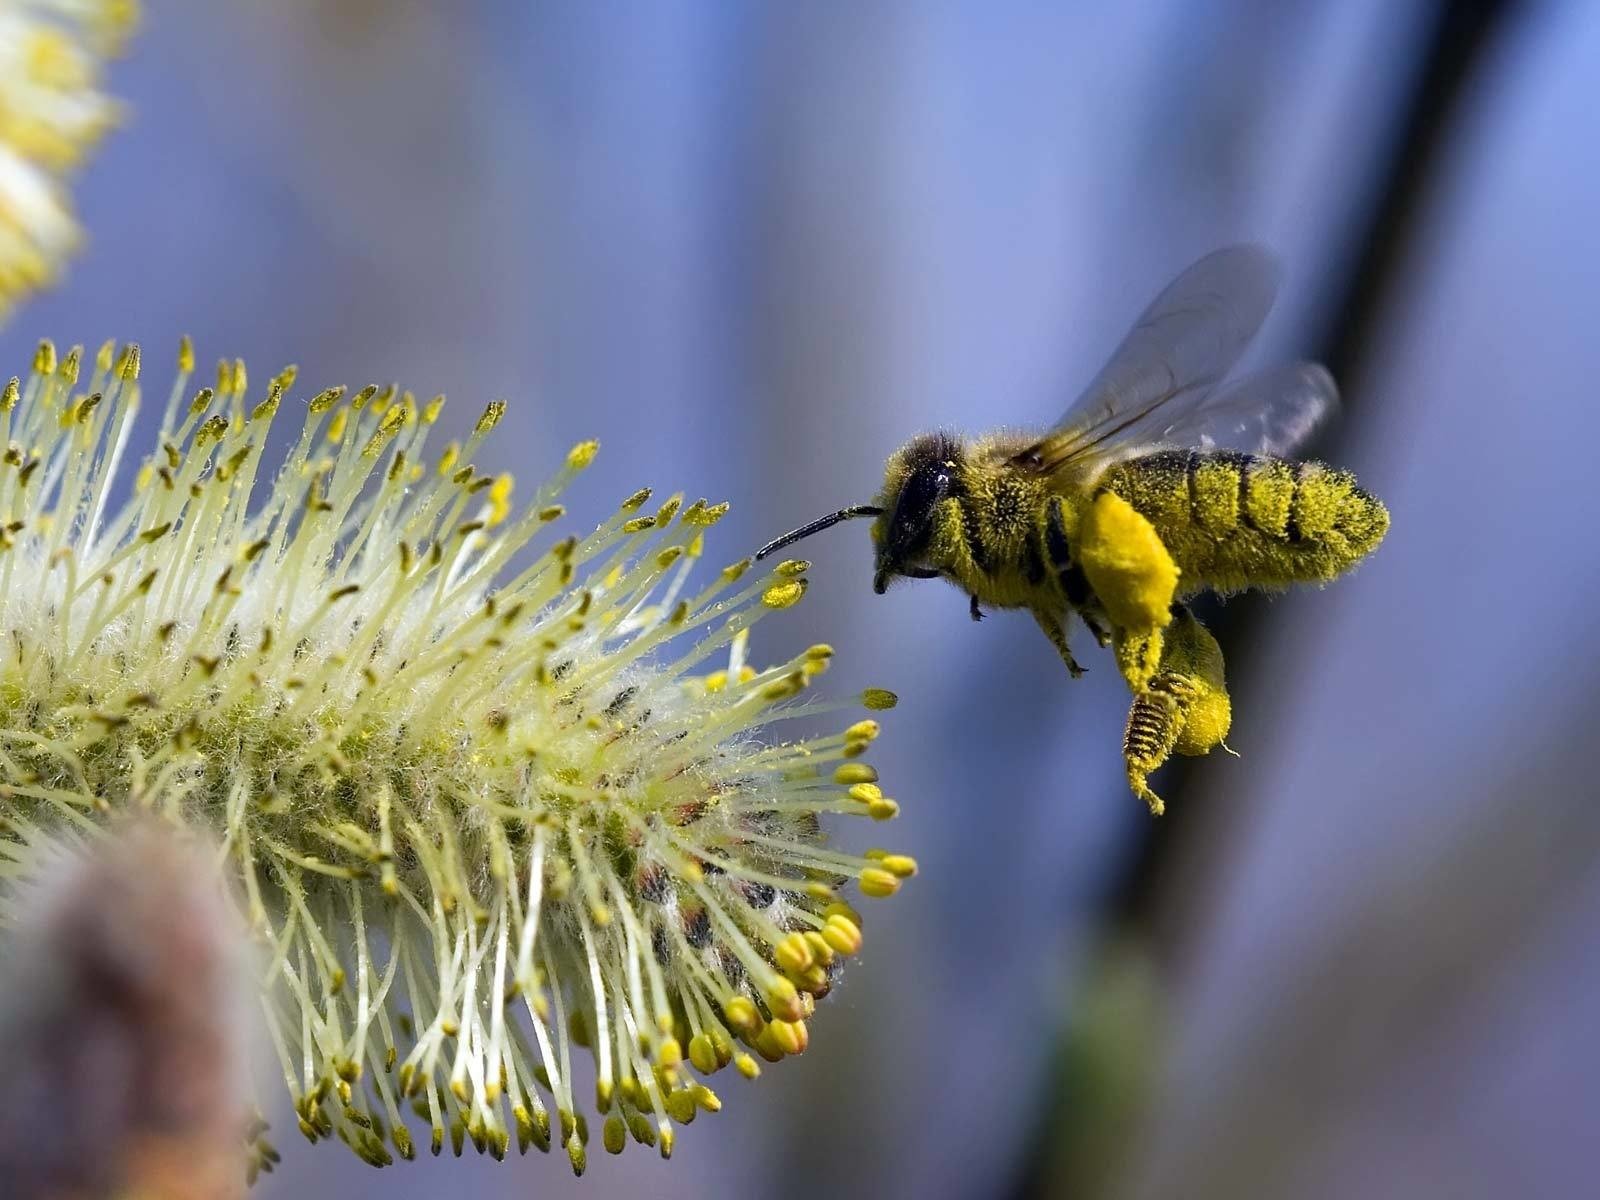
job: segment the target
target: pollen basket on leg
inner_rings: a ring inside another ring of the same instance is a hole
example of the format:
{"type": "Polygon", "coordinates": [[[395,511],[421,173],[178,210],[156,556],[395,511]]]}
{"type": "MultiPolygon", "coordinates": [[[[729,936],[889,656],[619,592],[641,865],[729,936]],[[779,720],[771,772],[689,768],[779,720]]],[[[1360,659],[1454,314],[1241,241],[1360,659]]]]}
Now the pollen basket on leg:
{"type": "Polygon", "coordinates": [[[675,1127],[721,1105],[703,1078],[732,1063],[744,1074],[807,1047],[812,1010],[862,943],[862,920],[846,896],[887,897],[916,869],[907,855],[838,851],[825,836],[830,814],[888,820],[898,812],[864,759],[880,727],[855,715],[838,733],[786,741],[783,723],[846,708],[887,709],[893,694],[871,688],[846,704],[815,700],[811,685],[833,656],[822,644],[764,670],[748,661],[751,625],[803,599],[805,563],[696,569],[723,506],[634,492],[592,532],[567,532],[561,491],[596,455],[592,442],[574,448],[552,480],[527,494],[475,465],[505,406],[490,404],[463,442],[432,445],[442,406],[389,386],[297,396],[293,367],[252,388],[242,363],[225,360],[202,388],[186,343],[151,445],[136,442],[142,360],[132,346],[60,355],[47,342],[0,402],[0,603],[6,646],[0,669],[0,888],[26,888],[42,848],[61,835],[95,837],[117,811],[140,808],[218,836],[260,950],[267,1028],[305,1136],[339,1139],[375,1165],[414,1154],[423,1129],[433,1150],[559,1148],[582,1170],[591,1111],[610,1151],[632,1138],[671,1153],[675,1127]],[[272,425],[299,422],[283,461],[263,458],[272,425]],[[573,1064],[580,1047],[594,1059],[595,1096],[576,1095],[573,1064]]]}

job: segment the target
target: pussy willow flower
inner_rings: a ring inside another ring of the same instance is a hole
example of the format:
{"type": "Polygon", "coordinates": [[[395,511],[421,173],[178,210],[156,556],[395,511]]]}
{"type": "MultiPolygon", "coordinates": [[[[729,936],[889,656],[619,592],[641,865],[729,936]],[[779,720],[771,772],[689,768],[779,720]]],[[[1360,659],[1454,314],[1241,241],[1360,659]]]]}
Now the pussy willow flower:
{"type": "Polygon", "coordinates": [[[50,283],[81,237],[63,182],[117,119],[117,105],[99,90],[103,59],[117,51],[137,18],[137,0],[0,0],[0,318],[23,296],[50,283]]]}
{"type": "MultiPolygon", "coordinates": [[[[902,854],[839,852],[824,837],[825,813],[885,820],[897,811],[862,758],[879,729],[867,718],[831,735],[785,741],[771,734],[784,722],[838,709],[808,691],[833,654],[821,644],[766,670],[745,661],[749,627],[803,597],[806,563],[695,570],[723,506],[634,493],[593,532],[562,534],[561,489],[596,456],[596,443],[574,446],[556,477],[517,506],[510,481],[472,465],[505,405],[491,403],[464,442],[428,452],[443,399],[422,403],[394,388],[330,389],[296,402],[292,366],[251,392],[242,363],[223,363],[216,386],[189,393],[193,354],[185,344],[153,453],[131,452],[140,352],[106,345],[91,365],[42,345],[27,383],[11,382],[0,402],[0,820],[0,879],[19,889],[54,836],[94,837],[123,810],[146,811],[219,838],[247,919],[260,939],[267,1027],[306,1137],[338,1137],[374,1165],[414,1154],[412,1123],[439,1149],[561,1146],[582,1171],[589,1131],[576,1081],[576,1047],[588,1049],[604,1148],[618,1152],[629,1137],[671,1152],[674,1126],[720,1104],[703,1080],[731,1063],[743,1075],[806,1048],[813,1007],[863,940],[848,894],[891,895],[916,865],[902,854]],[[280,467],[263,461],[270,428],[294,410],[300,430],[280,467]]],[[[871,688],[849,704],[883,710],[895,697],[871,688]]]]}

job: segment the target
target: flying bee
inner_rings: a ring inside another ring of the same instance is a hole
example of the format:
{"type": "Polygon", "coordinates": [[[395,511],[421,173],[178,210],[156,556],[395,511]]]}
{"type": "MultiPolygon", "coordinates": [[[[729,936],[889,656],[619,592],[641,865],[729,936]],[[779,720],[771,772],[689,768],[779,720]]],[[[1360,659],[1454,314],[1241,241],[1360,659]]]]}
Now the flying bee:
{"type": "Polygon", "coordinates": [[[1189,267],[1153,301],[1091,384],[1044,435],[998,432],[971,439],[943,432],[918,437],[889,457],[882,490],[872,503],[844,509],[794,530],[759,550],[758,559],[844,520],[872,517],[876,593],[901,578],[950,580],[968,594],[972,619],[982,619],[983,607],[1028,609],[1074,677],[1083,673],[1067,640],[1074,615],[1101,646],[1109,646],[1134,697],[1123,748],[1131,788],[1158,814],[1164,806],[1145,780],[1171,753],[1204,754],[1222,742],[1232,718],[1219,647],[1184,604],[1192,597],[1331,581],[1375,549],[1388,530],[1388,512],[1348,471],[1287,457],[1337,405],[1337,390],[1327,370],[1313,363],[1298,363],[1223,382],[1271,310],[1278,272],[1273,257],[1257,246],[1220,249],[1189,267]]]}

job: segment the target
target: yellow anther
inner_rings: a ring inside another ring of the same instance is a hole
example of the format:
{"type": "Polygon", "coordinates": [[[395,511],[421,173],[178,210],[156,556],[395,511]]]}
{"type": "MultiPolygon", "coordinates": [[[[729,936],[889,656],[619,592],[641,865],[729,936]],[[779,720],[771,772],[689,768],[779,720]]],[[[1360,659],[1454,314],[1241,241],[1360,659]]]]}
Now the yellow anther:
{"type": "Polygon", "coordinates": [[[841,916],[853,922],[857,927],[865,925],[862,916],[853,906],[841,899],[830,904],[824,909],[822,914],[825,920],[837,916],[841,916]]]}
{"type": "Polygon", "coordinates": [[[491,432],[504,416],[507,406],[506,402],[502,400],[496,400],[489,403],[475,425],[474,430],[474,435],[483,435],[491,432]]]}
{"type": "Polygon", "coordinates": [[[735,1067],[741,1075],[750,1080],[757,1078],[761,1073],[759,1065],[752,1056],[744,1052],[739,1052],[733,1059],[735,1067]]]}
{"type": "Polygon", "coordinates": [[[831,664],[829,659],[813,659],[807,658],[802,660],[800,668],[801,673],[808,679],[824,673],[828,670],[831,664]]]}
{"type": "Polygon", "coordinates": [[[864,706],[870,710],[880,711],[894,708],[898,702],[898,697],[894,692],[879,688],[868,688],[862,694],[861,700],[864,706]]]}
{"type": "Polygon", "coordinates": [[[194,445],[198,448],[202,448],[208,445],[221,440],[226,434],[228,427],[228,420],[218,413],[206,421],[196,430],[194,437],[194,445]]]}
{"type": "Polygon", "coordinates": [[[659,1066],[671,1067],[680,1064],[683,1060],[683,1051],[677,1039],[671,1036],[667,1036],[662,1039],[657,1048],[656,1061],[659,1066]]]}
{"type": "Polygon", "coordinates": [[[687,1089],[678,1089],[665,1096],[663,1106],[671,1119],[684,1124],[692,1123],[697,1109],[693,1094],[687,1089]]]}
{"type": "Polygon", "coordinates": [[[878,821],[885,821],[894,819],[899,813],[900,807],[895,800],[887,798],[880,798],[870,802],[868,806],[868,814],[871,819],[878,821]]]}
{"type": "Polygon", "coordinates": [[[781,578],[798,578],[804,575],[810,568],[812,564],[807,560],[793,559],[781,562],[774,569],[774,574],[781,578]]]}
{"type": "Polygon", "coordinates": [[[792,1021],[776,1020],[769,1023],[764,1033],[785,1055],[797,1055],[803,1053],[809,1044],[808,1030],[803,1020],[797,1019],[792,1021]]]}
{"type": "Polygon", "coordinates": [[[802,673],[795,672],[766,685],[761,692],[762,698],[772,704],[791,698],[804,690],[806,680],[802,673]]]}
{"type": "Polygon", "coordinates": [[[569,470],[578,471],[587,468],[594,460],[600,449],[600,443],[596,440],[589,440],[577,444],[569,450],[566,459],[566,465],[569,470]]]}
{"type": "Polygon", "coordinates": [[[799,602],[805,593],[807,584],[802,578],[770,585],[763,593],[762,602],[766,607],[777,610],[785,609],[799,602]]]}
{"type": "Polygon", "coordinates": [[[730,1027],[740,1031],[749,1031],[756,1027],[760,1019],[756,1006],[747,996],[733,996],[723,1003],[724,1016],[730,1027]]]}
{"type": "Polygon", "coordinates": [[[866,782],[856,784],[850,787],[847,793],[849,798],[861,803],[869,804],[884,797],[880,787],[875,783],[866,782]]]}
{"type": "Polygon", "coordinates": [[[812,950],[803,933],[792,932],[780,940],[774,947],[774,959],[779,967],[787,973],[798,974],[808,969],[814,961],[812,950]]]}
{"type": "Polygon", "coordinates": [[[880,732],[880,724],[874,720],[868,719],[856,723],[846,729],[844,736],[847,741],[870,741],[878,737],[880,732]]]}
{"type": "Polygon", "coordinates": [[[825,967],[833,962],[835,952],[820,932],[816,930],[807,930],[803,935],[811,949],[816,964],[825,967]]]}
{"type": "Polygon", "coordinates": [[[883,868],[899,878],[908,878],[917,874],[918,866],[913,857],[901,854],[884,854],[879,861],[883,868]]]}
{"type": "Polygon", "coordinates": [[[800,1016],[800,1006],[798,990],[790,980],[781,976],[774,976],[763,990],[763,996],[769,1010],[777,1020],[797,1020],[800,1016]]]}
{"type": "MultiPolygon", "coordinates": [[[[859,953],[863,942],[863,937],[859,924],[844,914],[835,913],[827,918],[820,935],[834,951],[842,955],[853,956],[859,953]]],[[[889,877],[896,888],[899,882],[889,875],[889,877]]]]}
{"type": "Polygon", "coordinates": [[[721,1110],[721,1103],[720,1099],[713,1090],[702,1084],[694,1084],[689,1090],[697,1106],[708,1112],[715,1113],[721,1110]]]}
{"type": "Polygon", "coordinates": [[[509,474],[502,474],[496,477],[489,491],[490,514],[488,520],[489,526],[495,526],[505,521],[512,511],[511,498],[514,487],[514,477],[509,474]]]}
{"type": "Polygon", "coordinates": [[[691,1038],[688,1049],[689,1060],[696,1070],[704,1074],[713,1074],[720,1066],[715,1048],[710,1038],[703,1032],[691,1038]]]}
{"type": "Polygon", "coordinates": [[[254,421],[267,419],[275,414],[280,405],[284,391],[282,384],[274,382],[269,389],[268,396],[250,412],[250,420],[254,421]]]}
{"type": "Polygon", "coordinates": [[[607,1118],[603,1126],[602,1139],[605,1150],[611,1154],[620,1154],[626,1145],[627,1131],[624,1121],[618,1115],[612,1115],[607,1118]]]}
{"type": "Polygon", "coordinates": [[[875,898],[885,898],[893,895],[899,890],[900,882],[899,878],[888,870],[878,867],[870,867],[862,870],[859,879],[860,890],[864,895],[875,898]]]}
{"type": "Polygon", "coordinates": [[[848,762],[840,765],[834,772],[834,782],[843,785],[876,784],[879,777],[875,769],[864,763],[848,762]]]}
{"type": "Polygon", "coordinates": [[[770,1063],[781,1061],[785,1053],[782,1047],[768,1026],[764,1026],[755,1036],[749,1040],[749,1044],[760,1058],[770,1063]]]}
{"type": "Polygon", "coordinates": [[[346,388],[342,386],[337,386],[325,389],[312,398],[308,405],[308,412],[314,415],[323,413],[331,409],[342,399],[346,392],[346,388]]]}

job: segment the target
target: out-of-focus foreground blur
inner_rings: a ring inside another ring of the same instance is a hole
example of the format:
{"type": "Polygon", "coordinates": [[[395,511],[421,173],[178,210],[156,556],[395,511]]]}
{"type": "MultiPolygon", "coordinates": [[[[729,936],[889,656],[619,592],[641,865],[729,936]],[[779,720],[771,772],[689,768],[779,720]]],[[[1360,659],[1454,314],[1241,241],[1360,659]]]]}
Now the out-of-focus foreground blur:
{"type": "Polygon", "coordinates": [[[1304,3],[621,5],[405,0],[149,1],[146,26],[109,80],[131,113],[76,188],[90,244],[57,290],[21,308],[0,336],[13,373],[36,340],[137,339],[155,363],[188,331],[205,359],[238,354],[263,373],[296,361],[308,387],[391,379],[461,401],[512,400],[488,468],[540,478],[583,436],[605,445],[571,502],[585,516],[644,483],[735,502],[715,541],[729,559],[804,519],[871,496],[886,454],[919,430],[1046,423],[1091,374],[1153,292],[1199,253],[1241,238],[1269,243],[1287,264],[1281,302],[1252,359],[1320,353],[1341,373],[1346,412],[1318,446],[1390,504],[1394,530],[1373,560],[1329,590],[1230,602],[1219,623],[1235,702],[1234,750],[1158,776],[1170,813],[1155,823],[1126,792],[1118,747],[1126,699],[1107,655],[1079,648],[1091,674],[1074,685],[1025,615],[971,623],[964,596],[935,583],[872,596],[866,530],[851,525],[811,542],[813,593],[797,613],[762,626],[761,658],[831,640],[840,691],[878,683],[901,693],[876,760],[905,809],[895,832],[923,872],[894,905],[868,911],[871,949],[817,1016],[814,1046],[685,1131],[669,1164],[638,1148],[573,1180],[561,1158],[425,1160],[376,1173],[339,1148],[303,1144],[285,1104],[268,1114],[285,1161],[257,1196],[1118,1196],[1566,1196],[1592,1189],[1600,1106],[1600,791],[1589,741],[1600,685],[1592,607],[1600,577],[1600,507],[1590,486],[1600,433],[1593,300],[1600,286],[1600,7],[1582,2],[1460,7],[1368,0],[1304,3]]]}

